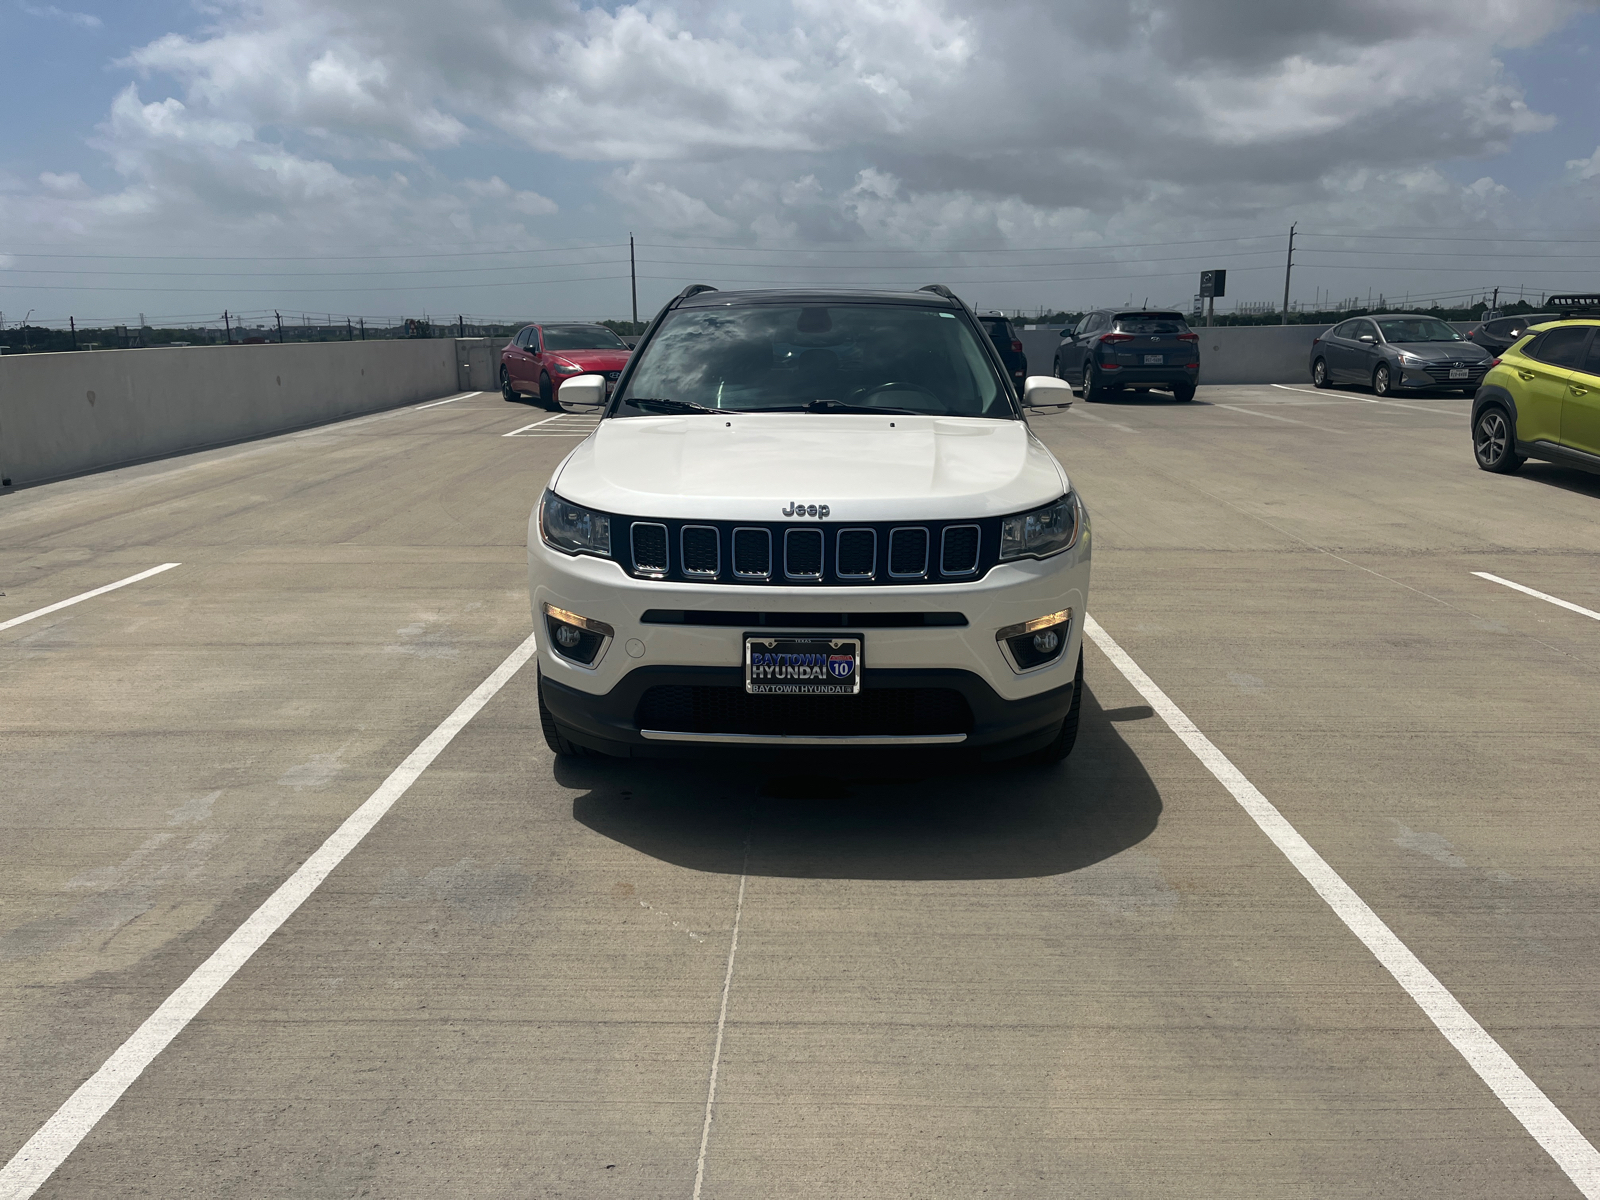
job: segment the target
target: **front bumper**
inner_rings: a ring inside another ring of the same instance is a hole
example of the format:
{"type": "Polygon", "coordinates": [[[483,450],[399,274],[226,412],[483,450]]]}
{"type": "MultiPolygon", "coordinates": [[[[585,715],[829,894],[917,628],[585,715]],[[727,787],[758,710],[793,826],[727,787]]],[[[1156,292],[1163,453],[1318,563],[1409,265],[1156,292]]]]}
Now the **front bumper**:
{"type": "Polygon", "coordinates": [[[699,738],[647,738],[636,718],[645,691],[654,686],[736,688],[742,696],[745,633],[790,633],[811,638],[830,630],[861,635],[863,689],[936,689],[961,694],[972,717],[961,738],[926,743],[987,747],[1031,736],[1058,724],[1070,703],[1087,602],[1092,535],[1087,515],[1076,547],[1052,558],[1001,563],[973,582],[839,587],[683,583],[633,578],[614,560],[564,554],[547,547],[532,526],[529,547],[530,596],[539,638],[539,666],[550,711],[575,741],[615,753],[661,752],[668,742],[728,743],[707,735],[735,730],[700,729],[699,738]],[[1073,615],[1061,653],[1045,665],[1018,672],[995,637],[997,631],[1068,608],[1073,615]],[[600,623],[612,630],[593,666],[583,666],[556,652],[546,632],[546,604],[600,623]],[[717,614],[715,625],[684,621],[683,614],[717,614]],[[925,613],[965,624],[914,624],[925,613]],[[663,624],[663,613],[679,618],[663,624]]]}
{"type": "Polygon", "coordinates": [[[725,731],[714,729],[655,729],[651,725],[695,722],[654,722],[650,716],[664,707],[654,698],[670,693],[722,693],[743,698],[743,674],[741,668],[646,666],[629,671],[609,693],[598,697],[541,677],[544,703],[568,740],[618,757],[681,757],[710,751],[767,755],[784,751],[826,752],[911,750],[920,753],[957,752],[982,758],[1006,758],[1039,748],[1055,736],[1074,699],[1073,674],[1077,656],[1076,647],[1062,683],[1059,674],[1054,688],[1020,700],[1003,700],[976,674],[956,670],[886,669],[865,674],[862,699],[870,705],[875,693],[958,692],[969,716],[937,726],[944,732],[820,734],[725,731]]]}

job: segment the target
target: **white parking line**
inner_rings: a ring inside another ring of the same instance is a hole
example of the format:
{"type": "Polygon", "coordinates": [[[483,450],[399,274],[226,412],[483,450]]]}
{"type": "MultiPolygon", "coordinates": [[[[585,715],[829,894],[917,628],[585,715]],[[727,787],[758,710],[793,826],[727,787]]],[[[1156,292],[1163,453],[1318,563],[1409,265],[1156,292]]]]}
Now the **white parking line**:
{"type": "Polygon", "coordinates": [[[599,423],[599,419],[589,415],[563,412],[501,435],[505,437],[522,436],[575,436],[584,435],[593,430],[599,423]],[[575,424],[580,428],[574,429],[565,427],[547,430],[534,434],[529,432],[565,419],[568,427],[575,424]]]}
{"type": "MultiPolygon", "coordinates": [[[[1347,398],[1381,406],[1415,410],[1453,418],[1457,418],[1460,414],[1425,408],[1400,402],[1356,395],[1352,395],[1347,398]]],[[[1325,399],[1329,397],[1329,392],[1277,384],[1273,384],[1269,386],[1279,389],[1321,396],[1325,399]]]]}
{"type": "Polygon", "coordinates": [[[1132,427],[1112,421],[1104,417],[1086,411],[1077,407],[1072,407],[1064,411],[1069,414],[1074,414],[1080,417],[1104,424],[1125,432],[1134,433],[1139,432],[1132,427]]]}
{"type": "Polygon", "coordinates": [[[481,394],[481,391],[469,391],[446,398],[415,406],[414,411],[418,411],[454,402],[481,394]]]}
{"type": "Polygon", "coordinates": [[[1515,582],[1486,572],[1474,571],[1472,575],[1496,583],[1596,620],[1600,620],[1600,613],[1536,590],[1515,582]]]}
{"type": "Polygon", "coordinates": [[[22,1200],[33,1195],[157,1056],[169,1044],[371,830],[463,728],[536,652],[535,635],[530,634],[389,776],[267,900],[245,920],[59,1108],[0,1171],[0,1200],[22,1200]]]}
{"type": "Polygon", "coordinates": [[[127,586],[183,564],[172,562],[163,564],[118,581],[69,598],[0,623],[1,631],[117,589],[127,586]]]}
{"type": "Polygon", "coordinates": [[[1342,436],[1349,431],[1337,430],[1294,419],[1257,411],[1253,409],[1211,401],[1211,406],[1249,415],[1295,424],[1342,436]]]}
{"type": "Polygon", "coordinates": [[[1090,615],[1086,621],[1085,633],[1225,788],[1359,940],[1395,978],[1463,1058],[1589,1200],[1600,1200],[1600,1153],[1396,935],[1215,744],[1211,742],[1090,615]]]}

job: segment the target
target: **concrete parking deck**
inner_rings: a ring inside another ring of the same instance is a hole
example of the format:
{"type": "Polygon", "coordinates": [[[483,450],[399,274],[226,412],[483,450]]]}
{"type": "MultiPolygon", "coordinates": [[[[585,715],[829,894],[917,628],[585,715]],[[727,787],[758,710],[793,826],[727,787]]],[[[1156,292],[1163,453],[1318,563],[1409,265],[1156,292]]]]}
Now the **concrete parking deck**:
{"type": "MultiPolygon", "coordinates": [[[[1083,733],[1068,763],[922,777],[910,766],[870,777],[650,762],[554,762],[539,734],[531,664],[488,699],[366,836],[163,1049],[37,1191],[38,1196],[1103,1197],[1567,1197],[1579,1188],[1100,648],[1088,647],[1083,733]]],[[[0,624],[169,562],[171,569],[0,630],[0,965],[0,1163],[11,1157],[529,635],[523,540],[530,505],[587,423],[480,395],[0,496],[0,624]]],[[[1501,478],[1473,466],[1464,400],[1241,386],[1084,405],[1033,421],[1087,498],[1096,537],[1092,612],[1111,639],[1281,813],[1585,1137],[1600,1135],[1599,622],[1600,506],[1600,478],[1538,463],[1501,478]]]]}

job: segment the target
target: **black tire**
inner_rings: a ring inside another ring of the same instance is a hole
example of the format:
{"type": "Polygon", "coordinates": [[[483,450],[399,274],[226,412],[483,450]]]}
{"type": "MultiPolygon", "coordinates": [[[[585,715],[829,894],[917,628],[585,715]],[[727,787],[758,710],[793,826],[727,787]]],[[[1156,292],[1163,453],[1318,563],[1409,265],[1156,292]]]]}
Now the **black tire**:
{"type": "Polygon", "coordinates": [[[1312,365],[1312,380],[1314,387],[1321,389],[1327,389],[1332,386],[1332,382],[1325,359],[1319,356],[1312,365]]]}
{"type": "Polygon", "coordinates": [[[502,398],[507,402],[519,402],[521,397],[512,386],[508,370],[504,365],[500,369],[500,382],[502,398]]]}
{"type": "Polygon", "coordinates": [[[1053,370],[1054,376],[1059,379],[1066,380],[1066,376],[1063,373],[1060,357],[1058,356],[1054,359],[1053,370]]]}
{"type": "Polygon", "coordinates": [[[542,731],[548,748],[558,757],[571,758],[595,758],[604,757],[599,752],[572,742],[565,737],[546,704],[543,695],[542,674],[536,677],[539,713],[542,731]]]}
{"type": "Polygon", "coordinates": [[[1372,389],[1376,397],[1389,397],[1393,392],[1392,373],[1389,364],[1380,362],[1374,370],[1372,381],[1372,389]]]}
{"type": "Polygon", "coordinates": [[[1084,368],[1081,392],[1085,402],[1093,402],[1103,400],[1106,394],[1106,389],[1092,363],[1087,363],[1084,368]]]}
{"type": "Polygon", "coordinates": [[[557,409],[554,386],[548,373],[541,372],[539,383],[539,395],[542,406],[548,409],[557,409]]]}
{"type": "Polygon", "coordinates": [[[1071,705],[1056,736],[1052,741],[1030,756],[1032,761],[1045,765],[1057,763],[1068,757],[1074,747],[1079,728],[1083,687],[1083,652],[1081,646],[1074,683],[1074,692],[1071,705]]]}
{"type": "Polygon", "coordinates": [[[1515,427],[1512,419],[1504,408],[1497,404],[1489,404],[1480,412],[1473,426],[1473,439],[1474,457],[1480,469],[1494,473],[1509,474],[1518,471],[1526,460],[1515,452],[1515,427]]]}
{"type": "Polygon", "coordinates": [[[1196,385],[1184,383],[1173,386],[1172,393],[1175,399],[1180,402],[1191,402],[1196,394],[1196,385]]]}

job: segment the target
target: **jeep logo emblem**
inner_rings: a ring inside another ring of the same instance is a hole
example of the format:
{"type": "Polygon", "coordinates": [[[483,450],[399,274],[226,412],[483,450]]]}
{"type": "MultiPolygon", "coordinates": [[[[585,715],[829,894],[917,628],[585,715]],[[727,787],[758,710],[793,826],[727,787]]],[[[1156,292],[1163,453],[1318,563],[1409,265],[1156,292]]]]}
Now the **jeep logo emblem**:
{"type": "Polygon", "coordinates": [[[781,515],[788,517],[814,517],[827,518],[830,514],[830,507],[825,504],[819,505],[800,502],[791,502],[788,507],[781,510],[781,515]]]}

